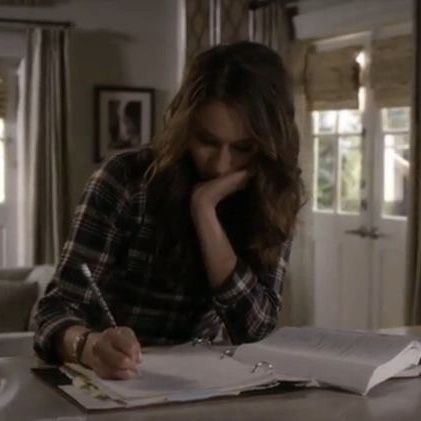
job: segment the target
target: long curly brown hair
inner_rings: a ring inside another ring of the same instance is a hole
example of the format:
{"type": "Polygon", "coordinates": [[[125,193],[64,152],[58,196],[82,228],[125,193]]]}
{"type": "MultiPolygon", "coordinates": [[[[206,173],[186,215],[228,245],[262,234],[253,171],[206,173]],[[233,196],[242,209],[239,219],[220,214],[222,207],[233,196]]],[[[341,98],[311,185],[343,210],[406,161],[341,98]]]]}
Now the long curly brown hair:
{"type": "Polygon", "coordinates": [[[197,249],[197,244],[193,244],[195,236],[189,213],[189,200],[193,185],[198,179],[187,148],[198,108],[211,101],[218,100],[235,107],[242,113],[258,146],[256,174],[249,183],[248,188],[224,200],[218,208],[218,213],[236,252],[258,270],[260,267],[277,266],[281,244],[292,236],[298,212],[303,202],[303,186],[298,165],[299,143],[298,133],[294,120],[294,110],[291,89],[292,83],[279,55],[269,48],[261,44],[244,41],[228,45],[219,45],[200,54],[195,58],[185,76],[181,87],[167,110],[165,127],[153,142],[153,161],[146,174],[151,190],[160,229],[160,248],[169,251],[175,261],[183,261],[183,266],[188,267],[188,261],[197,258],[192,251],[197,249]]]}

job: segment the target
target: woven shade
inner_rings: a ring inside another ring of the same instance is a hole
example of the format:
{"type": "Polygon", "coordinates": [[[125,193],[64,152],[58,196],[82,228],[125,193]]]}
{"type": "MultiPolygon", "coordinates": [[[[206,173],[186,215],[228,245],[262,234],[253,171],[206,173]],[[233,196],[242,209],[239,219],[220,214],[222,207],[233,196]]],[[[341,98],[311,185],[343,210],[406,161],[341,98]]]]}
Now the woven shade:
{"type": "Polygon", "coordinates": [[[310,51],[307,57],[307,63],[305,77],[305,88],[311,109],[316,110],[341,109],[358,109],[359,66],[355,59],[362,47],[348,47],[342,49],[318,52],[314,50],[310,51]]]}
{"type": "Polygon", "coordinates": [[[0,118],[4,118],[6,117],[7,103],[7,88],[6,84],[7,80],[6,75],[0,72],[0,118]]]}
{"type": "Polygon", "coordinates": [[[209,25],[210,19],[210,4],[209,0],[186,0],[186,64],[191,62],[192,58],[200,52],[206,49],[210,46],[210,29],[209,25]]]}
{"type": "Polygon", "coordinates": [[[230,43],[249,39],[249,19],[248,0],[238,0],[234,1],[230,0],[220,0],[221,22],[221,43],[230,43]]]}
{"type": "Polygon", "coordinates": [[[376,102],[380,107],[409,106],[411,101],[411,90],[412,58],[414,54],[411,37],[406,35],[381,40],[377,40],[373,43],[372,58],[372,63],[370,77],[371,85],[373,89],[376,102]]]}

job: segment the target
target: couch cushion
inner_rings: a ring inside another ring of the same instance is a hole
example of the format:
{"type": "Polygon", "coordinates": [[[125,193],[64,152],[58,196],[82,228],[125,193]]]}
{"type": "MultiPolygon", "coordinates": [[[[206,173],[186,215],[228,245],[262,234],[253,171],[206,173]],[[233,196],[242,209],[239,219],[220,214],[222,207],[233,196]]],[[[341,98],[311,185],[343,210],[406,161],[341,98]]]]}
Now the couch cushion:
{"type": "Polygon", "coordinates": [[[31,283],[0,280],[0,332],[8,332],[25,331],[27,328],[29,318],[31,310],[38,297],[38,291],[39,287],[37,283],[31,283]]]}
{"type": "Polygon", "coordinates": [[[46,264],[44,265],[35,266],[31,272],[25,280],[25,282],[34,282],[38,284],[38,296],[31,310],[27,330],[31,331],[35,331],[35,321],[34,319],[37,311],[38,305],[39,300],[44,296],[46,288],[49,283],[53,277],[55,269],[55,267],[51,265],[46,264]]]}

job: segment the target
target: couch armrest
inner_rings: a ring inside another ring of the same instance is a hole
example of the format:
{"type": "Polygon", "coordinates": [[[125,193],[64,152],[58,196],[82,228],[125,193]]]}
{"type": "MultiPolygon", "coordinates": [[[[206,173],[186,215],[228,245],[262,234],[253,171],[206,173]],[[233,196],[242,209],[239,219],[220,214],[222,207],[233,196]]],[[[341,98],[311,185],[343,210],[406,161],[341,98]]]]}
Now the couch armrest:
{"type": "Polygon", "coordinates": [[[17,281],[22,280],[22,281],[26,279],[33,269],[33,267],[13,267],[9,268],[4,268],[0,269],[0,279],[12,281],[17,280],[17,281]]]}
{"type": "Polygon", "coordinates": [[[8,332],[6,333],[0,333],[0,357],[19,356],[29,356],[34,355],[33,346],[33,342],[34,332],[8,332]]]}

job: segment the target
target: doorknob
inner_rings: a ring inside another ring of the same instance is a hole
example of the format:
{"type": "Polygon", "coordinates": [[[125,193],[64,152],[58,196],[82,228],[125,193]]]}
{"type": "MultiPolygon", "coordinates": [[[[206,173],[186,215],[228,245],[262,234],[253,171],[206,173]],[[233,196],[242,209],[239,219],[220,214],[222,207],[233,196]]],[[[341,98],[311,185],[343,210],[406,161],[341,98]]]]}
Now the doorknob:
{"type": "Polygon", "coordinates": [[[368,236],[373,239],[377,239],[381,237],[386,237],[386,235],[378,232],[380,231],[377,229],[379,228],[373,227],[368,231],[368,236]]]}
{"type": "Polygon", "coordinates": [[[347,234],[356,235],[361,237],[364,238],[370,235],[370,233],[365,226],[361,225],[358,229],[346,230],[345,233],[347,234]]]}

